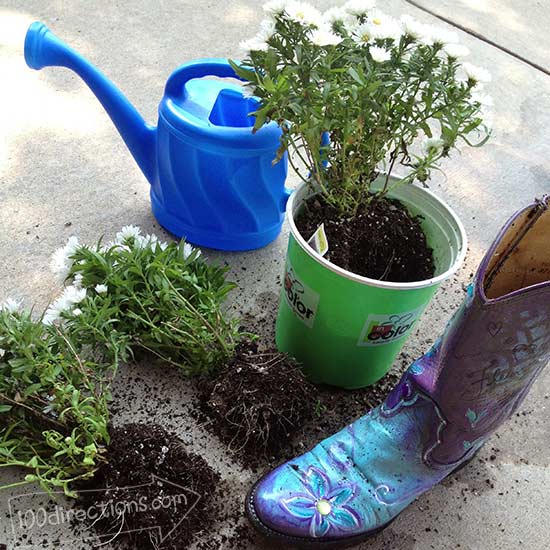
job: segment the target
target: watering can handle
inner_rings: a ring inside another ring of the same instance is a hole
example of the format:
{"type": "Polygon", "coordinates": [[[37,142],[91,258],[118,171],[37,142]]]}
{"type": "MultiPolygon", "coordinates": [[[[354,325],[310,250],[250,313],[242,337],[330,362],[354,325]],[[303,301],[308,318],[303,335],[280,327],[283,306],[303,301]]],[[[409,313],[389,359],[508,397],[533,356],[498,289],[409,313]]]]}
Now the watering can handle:
{"type": "Polygon", "coordinates": [[[233,70],[227,59],[223,58],[210,58],[190,62],[179,67],[174,74],[178,78],[169,78],[166,89],[166,94],[176,93],[190,80],[210,76],[214,76],[222,78],[234,78],[242,80],[233,70]]]}

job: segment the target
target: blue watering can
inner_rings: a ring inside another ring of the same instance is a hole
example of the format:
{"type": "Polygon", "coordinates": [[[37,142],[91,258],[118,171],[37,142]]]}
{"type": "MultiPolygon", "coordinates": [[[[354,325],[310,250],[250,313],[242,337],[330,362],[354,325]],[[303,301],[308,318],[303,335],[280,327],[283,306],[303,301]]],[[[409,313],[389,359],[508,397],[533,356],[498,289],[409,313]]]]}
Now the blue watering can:
{"type": "Polygon", "coordinates": [[[286,157],[276,165],[271,164],[279,146],[280,130],[273,121],[252,134],[254,119],[247,115],[258,108],[258,100],[243,97],[240,84],[219,80],[227,77],[238,78],[225,59],[204,59],[185,64],[172,73],[166,84],[164,96],[159,106],[158,127],[149,126],[123,94],[93,65],[59,39],[43,23],[35,22],[28,29],[24,46],[25,60],[30,68],[38,70],[46,66],[61,66],[71,69],[82,78],[102,104],[151,186],[150,193],[153,213],[162,226],[178,237],[186,237],[191,243],[223,250],[247,250],[262,247],[276,238],[280,231],[289,192],[284,185],[288,167],[286,157]],[[207,75],[220,78],[206,80],[207,75]]]}

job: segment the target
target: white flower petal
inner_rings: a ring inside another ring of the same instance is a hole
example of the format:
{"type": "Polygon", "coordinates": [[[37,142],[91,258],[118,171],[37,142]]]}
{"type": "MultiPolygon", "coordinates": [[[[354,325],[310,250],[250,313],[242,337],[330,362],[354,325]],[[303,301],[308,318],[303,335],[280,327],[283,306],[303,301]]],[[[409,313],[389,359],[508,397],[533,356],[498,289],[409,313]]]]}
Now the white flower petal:
{"type": "Polygon", "coordinates": [[[61,311],[52,305],[46,311],[42,319],[42,323],[46,325],[53,325],[56,321],[60,319],[61,311]]]}
{"type": "Polygon", "coordinates": [[[379,39],[391,39],[397,41],[402,34],[402,29],[398,22],[392,18],[386,16],[384,19],[376,18],[371,21],[370,16],[368,21],[363,23],[356,27],[352,34],[352,38],[359,44],[367,44],[379,39]]]}
{"type": "Polygon", "coordinates": [[[50,263],[50,268],[52,272],[56,274],[60,282],[64,282],[73,264],[71,257],[76,251],[79,246],[77,237],[71,236],[65,246],[62,247],[56,250],[52,255],[50,263]]]}
{"type": "Polygon", "coordinates": [[[485,69],[466,62],[461,65],[466,74],[469,80],[477,82],[490,82],[492,79],[491,74],[485,69]]]}
{"type": "Polygon", "coordinates": [[[448,43],[444,45],[443,49],[447,56],[454,59],[458,59],[469,55],[470,51],[467,47],[460,44],[448,43]]]}
{"type": "Polygon", "coordinates": [[[456,44],[460,41],[458,35],[454,32],[444,29],[437,27],[431,27],[430,32],[430,37],[434,44],[444,45],[447,44],[456,44]]]}
{"type": "Polygon", "coordinates": [[[403,28],[405,34],[415,39],[419,39],[429,34],[429,27],[413,18],[412,16],[408,15],[404,15],[401,17],[401,21],[403,28]]]}
{"type": "Polygon", "coordinates": [[[128,225],[123,227],[116,235],[115,240],[115,244],[125,244],[126,241],[131,238],[136,239],[140,236],[141,232],[140,228],[136,226],[132,225],[128,225]]]}
{"type": "Polygon", "coordinates": [[[265,41],[257,39],[255,36],[254,38],[240,42],[239,48],[245,52],[260,51],[265,51],[270,47],[265,41]]]}
{"type": "Polygon", "coordinates": [[[5,311],[11,313],[18,312],[21,307],[21,301],[13,299],[14,298],[8,298],[0,305],[0,309],[1,311],[5,311]]]}
{"type": "Polygon", "coordinates": [[[263,10],[267,13],[274,16],[281,15],[284,11],[288,0],[272,0],[263,5],[263,10]]]}
{"type": "Polygon", "coordinates": [[[391,59],[391,51],[388,50],[382,47],[372,46],[369,51],[374,61],[380,63],[388,61],[391,59]]]}
{"type": "Polygon", "coordinates": [[[331,27],[336,23],[341,23],[350,24],[357,20],[350,13],[341,7],[333,7],[323,12],[323,19],[326,24],[331,27]]]}
{"type": "Polygon", "coordinates": [[[363,16],[366,14],[376,6],[376,0],[349,0],[341,7],[348,13],[358,17],[363,16]]]}
{"type": "Polygon", "coordinates": [[[443,147],[445,143],[442,139],[434,138],[429,138],[424,141],[422,145],[423,149],[427,154],[435,152],[436,153],[440,151],[443,147]]]}
{"type": "Polygon", "coordinates": [[[324,20],[321,12],[316,8],[306,2],[290,1],[285,7],[284,16],[289,19],[303,25],[313,25],[317,27],[321,27],[324,20]]]}
{"type": "Polygon", "coordinates": [[[374,39],[373,33],[371,28],[372,26],[368,23],[361,23],[353,32],[352,37],[357,43],[362,44],[367,44],[374,39]]]}
{"type": "Polygon", "coordinates": [[[336,45],[342,42],[342,38],[330,30],[322,28],[313,31],[311,35],[311,41],[315,44],[322,47],[333,45],[336,45]]]}
{"type": "Polygon", "coordinates": [[[82,273],[76,273],[73,279],[73,285],[78,288],[82,288],[82,285],[83,277],[82,273]]]}
{"type": "Polygon", "coordinates": [[[103,284],[98,284],[94,287],[95,289],[95,291],[99,294],[103,294],[108,292],[108,289],[107,285],[103,284]]]}

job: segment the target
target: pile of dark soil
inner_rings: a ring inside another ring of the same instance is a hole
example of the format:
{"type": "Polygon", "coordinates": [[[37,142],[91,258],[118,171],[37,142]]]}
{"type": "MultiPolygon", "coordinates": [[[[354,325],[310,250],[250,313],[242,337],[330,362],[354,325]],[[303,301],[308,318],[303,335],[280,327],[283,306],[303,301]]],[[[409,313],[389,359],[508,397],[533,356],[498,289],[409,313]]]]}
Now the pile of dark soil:
{"type": "Polygon", "coordinates": [[[282,451],[288,449],[291,437],[302,430],[305,424],[314,419],[319,410],[320,400],[318,389],[305,379],[296,361],[286,355],[273,350],[259,352],[255,344],[250,342],[238,349],[234,358],[213,381],[206,385],[201,400],[201,408],[210,421],[207,425],[223,441],[228,445],[228,449],[250,466],[256,465],[257,459],[279,457],[282,451]]]}
{"type": "Polygon", "coordinates": [[[118,541],[133,549],[148,550],[182,550],[188,548],[194,536],[205,529],[216,515],[211,502],[220,478],[202,457],[186,451],[180,439],[157,425],[129,424],[111,430],[111,443],[107,452],[108,462],[101,467],[93,479],[81,484],[79,488],[79,506],[87,511],[102,543],[118,541]]]}
{"type": "Polygon", "coordinates": [[[428,246],[425,235],[422,229],[420,217],[412,217],[404,206],[397,200],[384,198],[372,200],[368,206],[362,208],[354,218],[342,218],[334,207],[327,205],[322,196],[315,196],[306,201],[296,220],[297,228],[307,242],[323,222],[329,245],[329,251],[325,257],[334,264],[356,274],[374,279],[395,282],[413,282],[428,279],[434,275],[435,269],[432,249],[428,246]]]}

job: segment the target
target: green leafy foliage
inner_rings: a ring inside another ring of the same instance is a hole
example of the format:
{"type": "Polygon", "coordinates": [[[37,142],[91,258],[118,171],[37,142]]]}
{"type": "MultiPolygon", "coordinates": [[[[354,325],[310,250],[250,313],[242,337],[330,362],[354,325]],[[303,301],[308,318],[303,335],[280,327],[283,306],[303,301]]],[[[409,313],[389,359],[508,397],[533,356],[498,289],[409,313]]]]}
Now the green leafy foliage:
{"type": "Polygon", "coordinates": [[[357,2],[350,2],[343,8],[334,8],[323,15],[307,4],[293,2],[285,9],[280,2],[265,7],[272,17],[262,23],[260,34],[243,45],[249,51],[242,63],[231,63],[238,76],[249,82],[249,93],[259,98],[255,131],[268,121],[276,121],[284,132],[276,161],[290,148],[292,166],[304,181],[315,184],[329,204],[334,205],[343,216],[353,215],[373,198],[372,184],[380,173],[385,173],[385,184],[373,195],[384,195],[389,191],[390,177],[396,165],[404,166],[407,174],[401,183],[426,182],[430,174],[459,142],[480,146],[488,139],[490,132],[484,122],[485,106],[491,100],[481,94],[482,81],[491,78],[485,70],[457,61],[466,49],[456,43],[457,37],[450,33],[426,26],[406,17],[402,23],[373,9],[359,10],[357,2]],[[330,144],[321,145],[324,136],[328,136],[330,144]]]}
{"type": "Polygon", "coordinates": [[[226,319],[222,311],[222,305],[234,285],[226,280],[226,268],[209,264],[200,255],[200,251],[183,242],[161,243],[151,236],[141,237],[138,229],[130,227],[118,234],[117,242],[105,245],[100,242],[94,247],[80,246],[71,252],[72,265],[69,276],[72,285],[84,290],[85,296],[76,304],[61,304],[60,310],[45,313],[49,319],[51,313],[63,322],[64,329],[79,339],[80,343],[108,354],[111,362],[144,352],[156,358],[179,367],[189,374],[208,374],[223,366],[232,355],[240,336],[235,322],[226,319]]]}
{"type": "Polygon", "coordinates": [[[30,471],[23,480],[9,487],[37,482],[48,492],[63,491],[69,496],[75,496],[71,485],[76,481],[91,477],[104,459],[105,448],[109,441],[107,404],[110,398],[109,385],[115,368],[102,368],[99,376],[96,363],[82,359],[77,352],[77,345],[58,329],[32,320],[30,313],[0,309],[0,468],[14,466],[30,471]]]}

